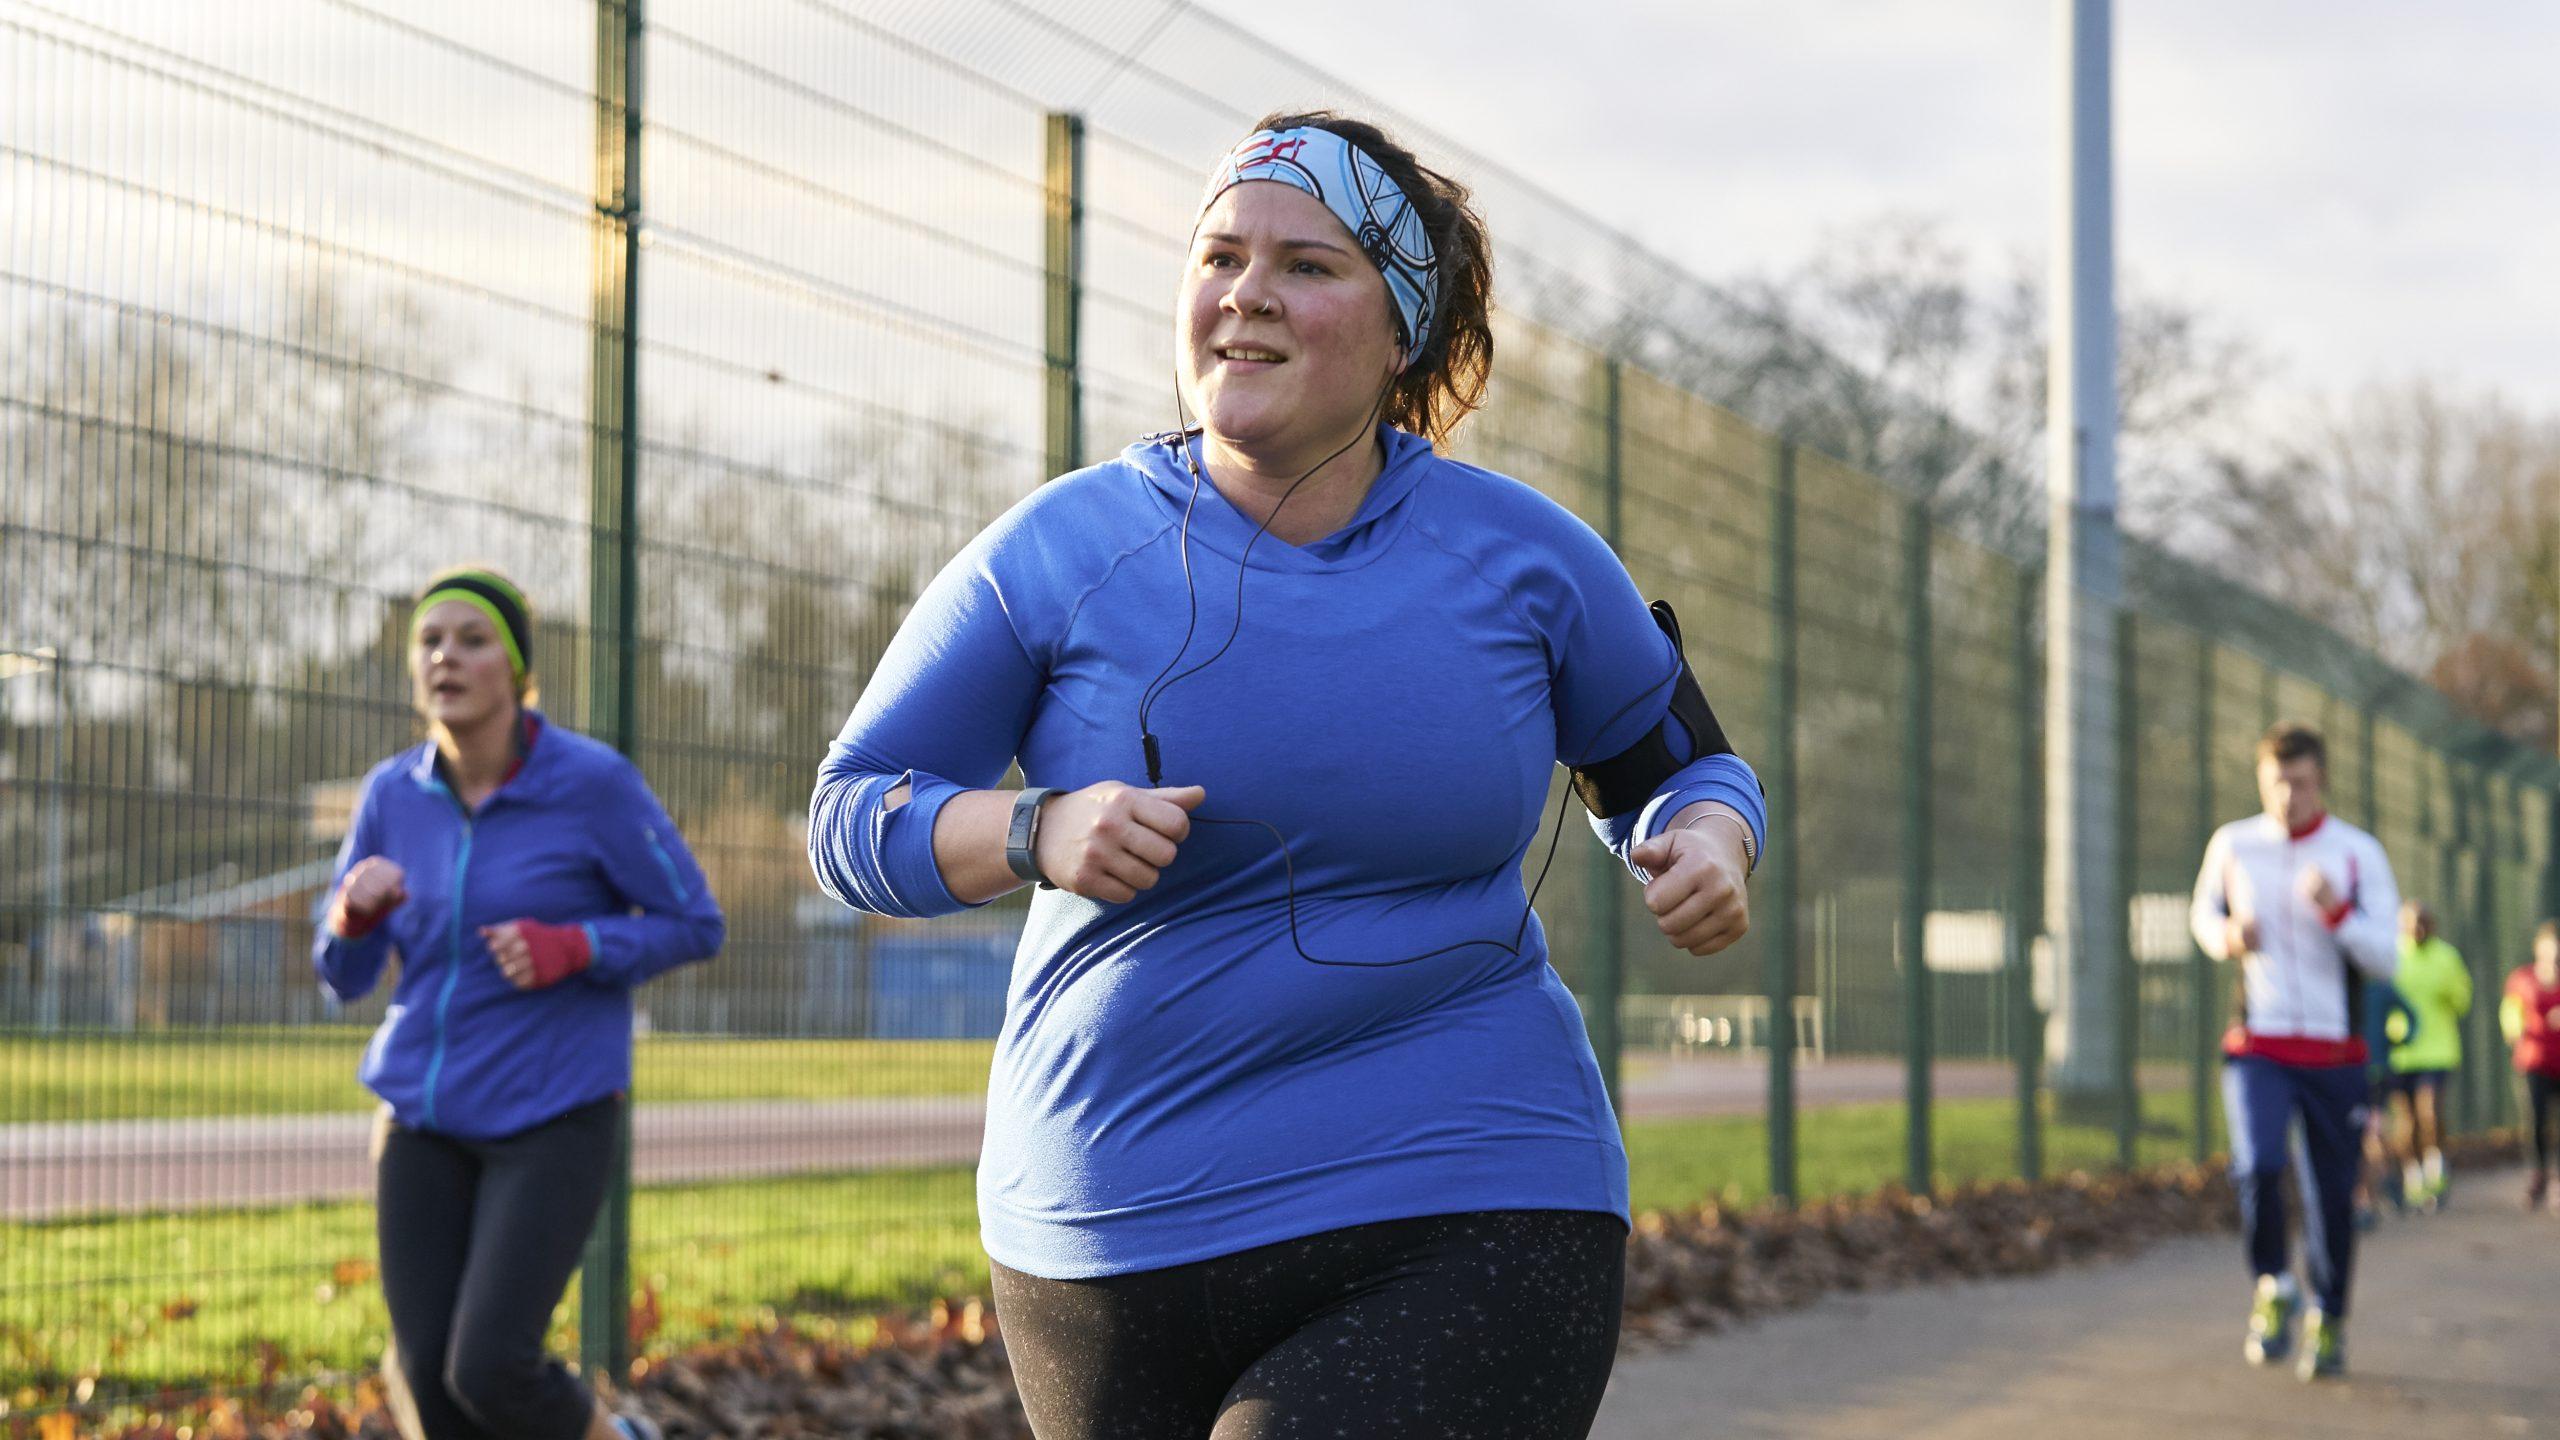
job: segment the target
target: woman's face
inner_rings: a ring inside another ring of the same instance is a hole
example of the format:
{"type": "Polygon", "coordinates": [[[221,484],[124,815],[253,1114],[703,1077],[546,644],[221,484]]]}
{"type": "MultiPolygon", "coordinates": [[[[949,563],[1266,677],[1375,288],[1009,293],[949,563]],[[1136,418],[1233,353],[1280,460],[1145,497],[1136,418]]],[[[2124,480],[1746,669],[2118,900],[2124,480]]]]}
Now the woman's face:
{"type": "Polygon", "coordinates": [[[1177,351],[1186,365],[1189,391],[1209,435],[1228,445],[1283,451],[1333,447],[1351,439],[1394,378],[1399,361],[1385,282],[1342,225],[1319,200],[1282,182],[1250,181],[1227,188],[1204,214],[1189,257],[1177,317],[1177,351]]]}
{"type": "Polygon", "coordinates": [[[430,720],[450,730],[468,728],[516,705],[516,692],[510,659],[493,622],[478,608],[463,600],[445,600],[428,609],[414,627],[411,663],[417,706],[430,720]]]}

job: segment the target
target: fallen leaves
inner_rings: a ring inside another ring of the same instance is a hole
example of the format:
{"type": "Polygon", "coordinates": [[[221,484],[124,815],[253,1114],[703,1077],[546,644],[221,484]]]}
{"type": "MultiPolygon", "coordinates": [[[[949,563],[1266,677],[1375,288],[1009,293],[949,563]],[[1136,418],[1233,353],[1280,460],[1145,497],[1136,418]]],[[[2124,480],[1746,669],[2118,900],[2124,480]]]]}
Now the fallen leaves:
{"type": "Polygon", "coordinates": [[[2163,1237],[2231,1227],[2237,1209],[2226,1175],[2218,1168],[2180,1166],[2128,1175],[2071,1176],[2032,1186],[2017,1182],[1967,1187],[1934,1199],[1891,1188],[1871,1196],[1737,1216],[1712,1206],[1683,1214],[1656,1212],[1641,1216],[1630,1239],[1623,1339],[1629,1348],[1662,1347],[1758,1315],[1800,1306],[1830,1292],[1884,1289],[1953,1279],[2034,1273],[2068,1262],[2131,1253],[2163,1237]]]}
{"type": "MultiPolygon", "coordinates": [[[[1889,1189],[1870,1196],[1739,1214],[1715,1206],[1640,1216],[1628,1243],[1623,1345],[1656,1349],[1832,1294],[2043,1271],[2065,1264],[2128,1255],[2167,1237],[2231,1228],[2237,1205],[2222,1168],[2182,1165],[2152,1171],[1970,1186],[1933,1198],[1889,1189]]],[[[880,1319],[870,1340],[856,1345],[775,1326],[636,1363],[618,1404],[643,1410],[675,1440],[1029,1440],[995,1315],[978,1299],[964,1299],[880,1319]]],[[[257,1353],[259,1400],[217,1394],[108,1426],[79,1408],[9,1419],[9,1435],[27,1440],[174,1440],[192,1424],[196,1440],[401,1440],[381,1377],[360,1380],[343,1402],[309,1386],[287,1401],[274,1395],[284,1357],[265,1343],[257,1353]]],[[[2445,1147],[2457,1166],[2512,1163],[2519,1137],[2509,1132],[2462,1138],[2445,1147]]],[[[644,1284],[632,1314],[635,1339],[655,1333],[665,1303],[656,1284],[644,1284]]],[[[373,1278],[365,1261],[343,1261],[337,1278],[352,1284],[373,1278]]]]}

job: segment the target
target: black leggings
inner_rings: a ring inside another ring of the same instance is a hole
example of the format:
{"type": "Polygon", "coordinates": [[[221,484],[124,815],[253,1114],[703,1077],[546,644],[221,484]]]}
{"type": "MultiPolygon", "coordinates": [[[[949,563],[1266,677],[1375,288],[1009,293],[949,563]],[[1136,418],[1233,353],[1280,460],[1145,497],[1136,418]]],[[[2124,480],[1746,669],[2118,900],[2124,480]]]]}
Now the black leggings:
{"type": "Polygon", "coordinates": [[[1047,1280],[993,1265],[995,1303],[1016,1381],[1038,1440],[1387,1440],[1584,1440],[1595,1416],[1615,1358],[1628,1231],[1614,1214],[1566,1211],[1491,1211],[1359,1225],[1182,1266],[1093,1280],[1047,1280]]]}
{"type": "Polygon", "coordinates": [[[587,1388],[544,1350],[545,1332],[599,1212],[611,1172],[623,1102],[610,1096],[501,1140],[470,1141],[393,1124],[378,1161],[377,1225],[382,1279],[402,1379],[428,1440],[578,1440],[588,1429],[596,1403],[587,1388]]]}
{"type": "Polygon", "coordinates": [[[2537,1172],[2551,1170],[2555,1142],[2554,1129],[2560,1122],[2560,1077],[2529,1071],[2526,1076],[2533,1159],[2537,1172]]]}

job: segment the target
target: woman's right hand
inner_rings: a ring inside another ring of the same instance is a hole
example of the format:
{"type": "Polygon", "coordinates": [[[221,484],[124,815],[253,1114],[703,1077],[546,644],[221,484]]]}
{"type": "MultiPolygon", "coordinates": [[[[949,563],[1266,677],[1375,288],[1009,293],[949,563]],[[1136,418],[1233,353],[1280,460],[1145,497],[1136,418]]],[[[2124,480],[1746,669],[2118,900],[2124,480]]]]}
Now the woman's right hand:
{"type": "Polygon", "coordinates": [[[370,931],[388,912],[406,900],[405,873],[400,865],[385,856],[368,856],[352,867],[334,896],[328,918],[329,930],[342,938],[356,938],[370,931]]]}
{"type": "Polygon", "coordinates": [[[1057,888],[1107,903],[1124,903],[1157,884],[1163,869],[1171,865],[1191,830],[1190,813],[1206,799],[1201,786],[1150,789],[1107,781],[1045,800],[1033,859],[1042,875],[1057,888]]]}

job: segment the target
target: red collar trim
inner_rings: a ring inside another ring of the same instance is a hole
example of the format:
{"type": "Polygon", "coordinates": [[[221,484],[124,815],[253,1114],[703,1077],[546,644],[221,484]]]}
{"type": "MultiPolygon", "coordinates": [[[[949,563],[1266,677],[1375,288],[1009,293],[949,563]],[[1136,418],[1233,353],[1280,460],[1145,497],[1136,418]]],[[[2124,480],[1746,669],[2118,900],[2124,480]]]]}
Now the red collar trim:
{"type": "Polygon", "coordinates": [[[512,781],[523,769],[542,728],[542,716],[527,708],[521,716],[522,729],[521,741],[514,758],[501,780],[501,785],[512,781]]]}
{"type": "Polygon", "coordinates": [[[2303,826],[2290,829],[2290,839],[2298,841],[2308,838],[2319,830],[2325,823],[2328,817],[2325,810],[2303,826]]]}

